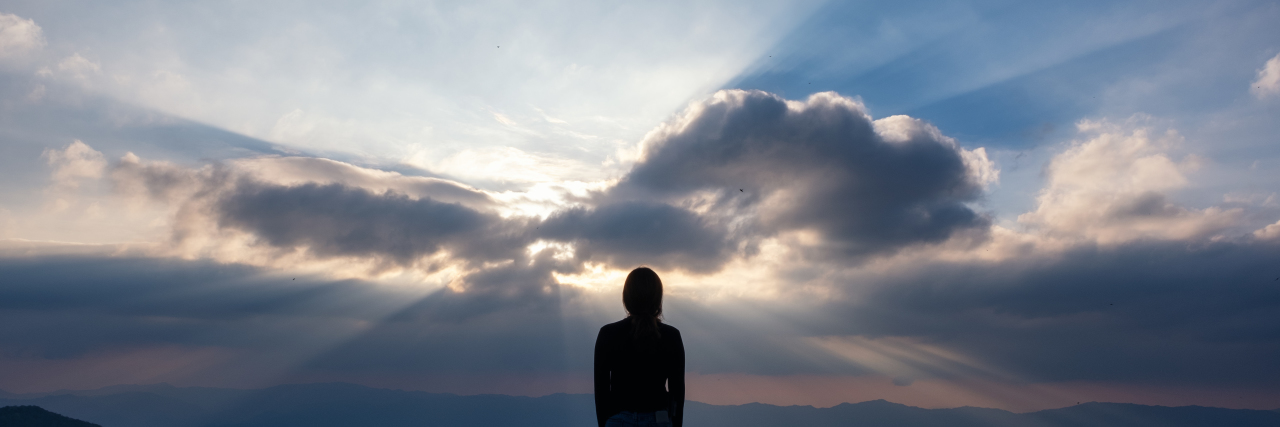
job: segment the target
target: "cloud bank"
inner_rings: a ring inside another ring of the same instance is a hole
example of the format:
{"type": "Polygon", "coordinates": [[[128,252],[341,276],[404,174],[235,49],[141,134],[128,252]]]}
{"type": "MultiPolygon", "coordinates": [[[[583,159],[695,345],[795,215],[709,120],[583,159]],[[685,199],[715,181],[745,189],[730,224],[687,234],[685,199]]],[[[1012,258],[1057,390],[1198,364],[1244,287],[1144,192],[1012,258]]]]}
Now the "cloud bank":
{"type": "MultiPolygon", "coordinates": [[[[283,253],[302,251],[316,258],[357,258],[409,267],[437,255],[470,265],[502,261],[522,261],[527,247],[539,241],[563,246],[576,262],[602,262],[619,269],[643,263],[704,273],[715,272],[733,257],[752,255],[761,240],[801,236],[811,250],[854,261],[912,246],[940,243],[961,232],[980,237],[991,222],[971,207],[997,173],[981,150],[966,150],[923,121],[899,116],[873,121],[857,101],[826,92],[804,102],[788,101],[764,92],[726,91],[695,105],[645,139],[643,155],[617,185],[592,193],[575,205],[539,217],[503,214],[494,195],[441,179],[407,177],[357,168],[319,159],[267,158],[193,169],[126,156],[112,167],[114,186],[122,193],[140,195],[177,207],[175,242],[218,241],[217,232],[240,232],[255,246],[283,253]]],[[[86,156],[83,143],[49,156],[86,156]]],[[[61,169],[80,167],[60,160],[61,169]]]]}
{"type": "Polygon", "coordinates": [[[1081,382],[1264,388],[1280,379],[1263,372],[1280,353],[1273,313],[1280,305],[1270,261],[1280,255],[1274,218],[1248,206],[1190,206],[1177,198],[1205,160],[1177,153],[1183,137],[1142,121],[1081,121],[1078,140],[1068,143],[1048,162],[1035,207],[1012,222],[999,223],[979,207],[1000,173],[983,149],[967,149],[923,120],[900,115],[874,120],[858,100],[824,92],[799,102],[763,92],[734,90],[695,103],[647,135],[629,171],[612,181],[515,191],[483,190],[438,176],[413,176],[321,158],[269,155],[183,165],[126,154],[113,160],[81,141],[44,152],[54,187],[84,192],[104,187],[123,209],[160,209],[166,232],[162,241],[102,248],[106,255],[70,257],[6,252],[0,272],[19,281],[0,289],[0,313],[12,327],[0,329],[10,367],[37,360],[80,366],[125,350],[189,358],[188,380],[278,378],[365,380],[395,376],[561,375],[587,371],[593,328],[622,314],[616,297],[622,273],[639,264],[656,266],[671,285],[670,318],[689,338],[690,369],[698,374],[884,376],[888,387],[976,379],[1012,384],[1081,382]],[[76,334],[47,334],[73,324],[91,325],[76,334]]]}

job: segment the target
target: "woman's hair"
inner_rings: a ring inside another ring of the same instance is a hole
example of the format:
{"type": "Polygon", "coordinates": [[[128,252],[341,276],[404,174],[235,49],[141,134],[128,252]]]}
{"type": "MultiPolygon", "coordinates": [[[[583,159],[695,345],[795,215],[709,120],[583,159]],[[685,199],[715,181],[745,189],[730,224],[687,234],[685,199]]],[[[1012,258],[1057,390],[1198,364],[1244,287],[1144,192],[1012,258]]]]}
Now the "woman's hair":
{"type": "Polygon", "coordinates": [[[637,340],[648,338],[660,338],[658,323],[662,313],[662,284],[660,279],[654,271],[646,267],[639,267],[630,272],[625,281],[623,292],[623,304],[630,317],[633,330],[633,338],[637,340]]]}

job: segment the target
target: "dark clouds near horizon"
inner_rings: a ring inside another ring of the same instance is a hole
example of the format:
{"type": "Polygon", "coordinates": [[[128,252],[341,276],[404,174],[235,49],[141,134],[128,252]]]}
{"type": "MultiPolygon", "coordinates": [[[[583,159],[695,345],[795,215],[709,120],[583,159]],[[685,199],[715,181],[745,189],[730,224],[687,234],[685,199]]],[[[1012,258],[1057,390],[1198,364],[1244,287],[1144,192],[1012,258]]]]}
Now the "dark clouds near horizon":
{"type": "Polygon", "coordinates": [[[1114,247],[1083,246],[1043,259],[1015,259],[991,265],[965,265],[942,263],[920,266],[909,273],[883,279],[853,303],[836,303],[825,308],[848,322],[821,331],[825,334],[917,337],[971,355],[1029,381],[1131,381],[1150,384],[1248,384],[1265,388],[1280,383],[1280,372],[1267,367],[1280,357],[1280,266],[1280,242],[1248,241],[1189,244],[1182,242],[1137,242],[1114,247]]]}
{"type": "MultiPolygon", "coordinates": [[[[1274,280],[1280,244],[1261,242],[1191,246],[1175,243],[1140,243],[1111,248],[1080,248],[1053,259],[1011,261],[986,265],[928,264],[908,273],[860,283],[847,297],[816,303],[802,314],[756,308],[757,320],[745,323],[741,306],[673,300],[673,322],[685,331],[691,371],[767,374],[866,374],[875,372],[797,344],[794,338],[829,336],[906,337],[952,350],[1025,381],[1114,381],[1150,384],[1269,387],[1280,380],[1272,366],[1280,351],[1280,287],[1274,280]]],[[[259,358],[296,351],[299,342],[327,340],[343,322],[371,322],[370,326],[315,354],[295,370],[343,373],[353,378],[389,372],[539,373],[587,371],[594,329],[607,319],[563,311],[563,306],[584,296],[544,281],[541,288],[511,283],[539,276],[515,267],[479,279],[480,296],[441,290],[405,305],[404,296],[356,281],[334,282],[263,277],[257,268],[193,261],[117,258],[47,257],[0,260],[0,324],[6,358],[74,359],[110,349],[170,346],[233,348],[259,358]]],[[[963,367],[919,366],[927,376],[946,378],[974,374],[963,367]]]]}

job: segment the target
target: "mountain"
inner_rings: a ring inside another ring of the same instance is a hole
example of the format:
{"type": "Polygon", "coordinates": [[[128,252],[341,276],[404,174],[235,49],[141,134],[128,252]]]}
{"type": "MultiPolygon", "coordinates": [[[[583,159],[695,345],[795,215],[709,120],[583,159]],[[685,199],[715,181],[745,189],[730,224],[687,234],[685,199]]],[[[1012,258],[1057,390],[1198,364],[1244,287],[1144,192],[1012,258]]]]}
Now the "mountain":
{"type": "Polygon", "coordinates": [[[120,393],[104,394],[99,390],[53,395],[43,395],[22,399],[0,399],[0,405],[38,405],[60,413],[97,422],[109,427],[175,427],[340,426],[363,425],[387,427],[433,425],[504,425],[561,426],[567,424],[592,425],[594,419],[592,398],[588,395],[555,395],[536,398],[494,395],[466,396],[368,388],[350,384],[326,384],[286,385],[257,390],[170,387],[166,385],[117,388],[120,393]]]}
{"type": "Polygon", "coordinates": [[[967,407],[947,409],[924,409],[879,400],[852,404],[846,403],[830,408],[815,408],[807,406],[794,406],[786,407],[758,404],[701,408],[702,404],[687,410],[691,425],[723,427],[732,426],[781,426],[785,425],[906,427],[923,426],[975,427],[1121,427],[1173,427],[1218,426],[1229,427],[1280,426],[1280,419],[1274,411],[1228,409],[1193,406],[1171,407],[1092,402],[1070,407],[1019,414],[997,409],[967,407]]]}
{"type": "MultiPolygon", "coordinates": [[[[107,427],[314,427],[364,425],[382,427],[434,425],[447,426],[594,426],[594,408],[592,395],[557,394],[535,398],[497,395],[460,396],[447,394],[368,388],[349,383],[285,385],[255,390],[184,387],[166,385],[118,386],[95,390],[16,395],[0,398],[0,405],[36,405],[68,416],[93,421],[107,427]]],[[[1110,403],[1088,403],[1065,408],[1020,414],[996,409],[979,408],[925,409],[879,400],[825,408],[755,404],[724,406],[688,402],[686,424],[693,427],[820,426],[916,427],[921,426],[980,427],[1068,427],[1151,426],[1174,427],[1221,426],[1231,427],[1280,426],[1280,412],[1199,407],[1168,407],[1110,403]]]]}
{"type": "Polygon", "coordinates": [[[9,406],[0,408],[0,426],[9,427],[102,427],[98,425],[71,418],[51,412],[37,406],[9,406]]]}

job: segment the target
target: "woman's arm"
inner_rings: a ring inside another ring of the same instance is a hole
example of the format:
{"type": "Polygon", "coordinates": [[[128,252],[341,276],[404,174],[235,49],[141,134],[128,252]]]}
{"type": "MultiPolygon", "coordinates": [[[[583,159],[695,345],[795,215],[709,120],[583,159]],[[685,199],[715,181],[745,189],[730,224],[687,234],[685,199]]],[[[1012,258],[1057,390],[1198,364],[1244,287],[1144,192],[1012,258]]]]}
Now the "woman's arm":
{"type": "Polygon", "coordinates": [[[685,354],[682,339],[678,331],[673,334],[674,341],[675,359],[671,365],[671,372],[668,373],[668,386],[671,399],[675,410],[671,417],[673,427],[682,427],[683,421],[683,413],[685,397],[685,354]]]}
{"type": "Polygon", "coordinates": [[[610,362],[607,355],[604,351],[605,347],[602,342],[605,339],[604,334],[604,329],[602,328],[596,340],[594,352],[594,394],[597,419],[599,427],[604,427],[608,418],[613,415],[610,392],[610,362]]]}

